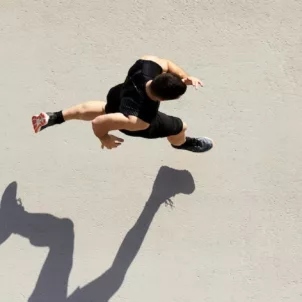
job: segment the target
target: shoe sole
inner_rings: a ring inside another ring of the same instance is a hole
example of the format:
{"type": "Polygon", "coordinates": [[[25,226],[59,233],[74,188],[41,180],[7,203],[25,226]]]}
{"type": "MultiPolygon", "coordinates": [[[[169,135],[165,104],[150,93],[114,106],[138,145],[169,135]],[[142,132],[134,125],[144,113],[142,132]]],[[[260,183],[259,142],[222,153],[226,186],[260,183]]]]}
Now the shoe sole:
{"type": "Polygon", "coordinates": [[[35,133],[38,133],[40,131],[43,126],[47,125],[49,118],[49,116],[45,113],[43,112],[38,115],[33,116],[32,119],[32,125],[35,133]]]}

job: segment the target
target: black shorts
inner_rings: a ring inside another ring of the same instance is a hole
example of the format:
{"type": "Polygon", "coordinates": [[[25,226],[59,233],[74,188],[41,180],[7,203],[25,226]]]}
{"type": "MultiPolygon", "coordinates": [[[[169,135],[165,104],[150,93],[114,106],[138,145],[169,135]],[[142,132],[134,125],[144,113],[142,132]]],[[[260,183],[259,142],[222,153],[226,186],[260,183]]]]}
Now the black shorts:
{"type": "MultiPolygon", "coordinates": [[[[120,130],[124,134],[131,136],[139,137],[151,139],[160,138],[171,136],[179,134],[183,129],[183,121],[179,118],[167,115],[161,112],[158,112],[155,118],[147,129],[138,131],[134,131],[120,130]]],[[[123,84],[119,84],[109,90],[107,97],[107,103],[105,107],[105,114],[119,112],[120,102],[120,93],[122,85],[123,84]]]]}

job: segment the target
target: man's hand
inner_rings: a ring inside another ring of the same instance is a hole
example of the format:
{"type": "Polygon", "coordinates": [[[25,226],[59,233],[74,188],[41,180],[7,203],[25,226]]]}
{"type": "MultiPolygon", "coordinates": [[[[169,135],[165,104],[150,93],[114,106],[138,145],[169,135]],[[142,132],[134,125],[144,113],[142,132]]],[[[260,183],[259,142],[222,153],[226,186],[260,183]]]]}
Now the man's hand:
{"type": "Polygon", "coordinates": [[[105,136],[100,139],[101,143],[101,147],[103,150],[105,146],[107,149],[111,149],[116,148],[121,145],[122,142],[124,142],[124,140],[116,136],[108,134],[105,135],[105,136]]]}
{"type": "Polygon", "coordinates": [[[110,113],[105,115],[101,115],[95,118],[92,122],[92,128],[95,135],[101,142],[102,149],[106,148],[109,149],[116,148],[121,145],[124,140],[120,138],[113,135],[108,134],[109,131],[117,130],[121,130],[136,131],[147,129],[149,126],[149,124],[145,122],[134,116],[127,117],[121,113],[110,113]]]}
{"type": "Polygon", "coordinates": [[[197,78],[189,76],[189,77],[184,78],[182,81],[187,85],[193,85],[197,90],[199,85],[202,87],[205,85],[197,78]]]}

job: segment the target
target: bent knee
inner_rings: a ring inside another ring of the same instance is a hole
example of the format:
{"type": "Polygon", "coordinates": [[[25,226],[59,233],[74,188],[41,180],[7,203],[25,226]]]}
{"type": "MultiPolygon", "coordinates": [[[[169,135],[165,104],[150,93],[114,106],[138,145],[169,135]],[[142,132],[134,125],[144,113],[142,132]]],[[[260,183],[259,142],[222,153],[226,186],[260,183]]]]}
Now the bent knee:
{"type": "Polygon", "coordinates": [[[179,128],[179,132],[176,134],[168,136],[167,139],[170,141],[174,141],[174,140],[179,138],[180,137],[184,137],[185,135],[186,130],[188,129],[188,125],[184,122],[182,122],[182,127],[181,131],[179,128]]]}

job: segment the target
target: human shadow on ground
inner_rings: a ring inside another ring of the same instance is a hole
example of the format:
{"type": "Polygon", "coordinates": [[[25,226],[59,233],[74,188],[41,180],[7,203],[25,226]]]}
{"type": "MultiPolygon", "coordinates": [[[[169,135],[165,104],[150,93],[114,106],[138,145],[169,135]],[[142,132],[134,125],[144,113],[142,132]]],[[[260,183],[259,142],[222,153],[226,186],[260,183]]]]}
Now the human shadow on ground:
{"type": "Polygon", "coordinates": [[[69,276],[72,266],[74,242],[73,222],[69,219],[61,219],[49,214],[39,213],[30,213],[24,210],[20,199],[17,199],[17,182],[12,182],[6,189],[2,197],[0,206],[0,244],[9,238],[9,235],[16,234],[28,239],[33,246],[42,247],[48,247],[49,251],[39,277],[34,291],[31,297],[28,301],[50,302],[59,301],[57,302],[66,301],[68,281],[69,276]]]}
{"type": "Polygon", "coordinates": [[[35,288],[28,302],[35,302],[106,302],[110,300],[122,285],[126,274],[131,264],[139,251],[150,226],[155,215],[162,204],[172,204],[171,198],[178,194],[191,194],[196,189],[192,175],[187,170],[176,170],[165,166],[161,167],[155,180],[151,194],[144,207],[142,212],[134,225],[127,233],[116,255],[110,268],[97,278],[81,288],[77,288],[70,296],[67,296],[68,280],[72,265],[74,242],[73,222],[68,219],[61,219],[48,214],[38,214],[26,212],[16,198],[17,185],[15,182],[9,185],[5,191],[2,198],[0,212],[0,244],[6,240],[13,233],[17,234],[29,239],[30,243],[36,246],[45,246],[49,247],[49,252],[40,274],[35,288]]]}

